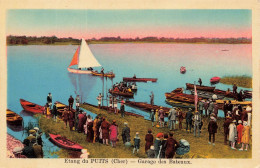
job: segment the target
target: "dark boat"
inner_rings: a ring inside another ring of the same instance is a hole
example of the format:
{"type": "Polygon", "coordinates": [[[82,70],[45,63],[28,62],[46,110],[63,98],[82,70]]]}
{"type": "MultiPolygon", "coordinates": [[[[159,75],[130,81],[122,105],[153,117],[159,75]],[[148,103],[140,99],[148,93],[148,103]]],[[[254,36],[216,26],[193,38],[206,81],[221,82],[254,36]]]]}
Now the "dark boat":
{"type": "Polygon", "coordinates": [[[23,118],[19,115],[12,111],[8,109],[6,111],[6,120],[8,124],[17,126],[21,126],[23,121],[23,118]]]}
{"type": "Polygon", "coordinates": [[[46,109],[44,108],[46,107],[38,105],[34,103],[27,101],[23,99],[20,99],[21,106],[22,106],[25,111],[30,112],[35,114],[40,113],[44,113],[42,112],[46,109]]]}
{"type": "MultiPolygon", "coordinates": [[[[196,89],[199,90],[207,91],[212,92],[214,91],[215,87],[205,86],[201,85],[200,87],[200,85],[196,85],[196,89]]],[[[186,83],[187,90],[188,89],[194,89],[194,84],[188,83],[186,83]]]]}
{"type": "Polygon", "coordinates": [[[50,138],[51,141],[58,146],[62,148],[63,148],[71,150],[75,150],[79,151],[83,149],[84,148],[80,145],[70,140],[65,137],[63,137],[60,135],[49,134],[50,138]]]}
{"type": "Polygon", "coordinates": [[[92,71],[92,75],[96,76],[100,76],[104,77],[113,78],[115,77],[115,74],[111,72],[109,73],[103,73],[105,74],[94,71],[92,71]]]}
{"type": "Polygon", "coordinates": [[[109,90],[109,93],[113,95],[116,95],[125,97],[132,98],[134,94],[129,92],[127,92],[115,91],[109,90]]]}
{"type": "MultiPolygon", "coordinates": [[[[151,112],[152,109],[160,109],[160,106],[154,105],[149,104],[144,102],[140,102],[126,101],[126,105],[140,109],[146,111],[151,112]]],[[[162,107],[162,109],[166,112],[164,113],[168,115],[170,108],[166,107],[162,107]]]]}
{"type": "Polygon", "coordinates": [[[180,73],[185,74],[186,72],[186,68],[182,66],[181,65],[180,72],[180,73]]]}
{"type": "MultiPolygon", "coordinates": [[[[125,111],[125,115],[139,117],[144,118],[144,116],[138,114],[125,111]]],[[[114,113],[114,110],[110,110],[109,107],[105,106],[101,106],[101,109],[103,109],[110,113],[114,113]]],[[[93,107],[98,108],[96,105],[90,104],[85,102],[82,104],[88,105],[93,107]]],[[[119,113],[119,109],[117,109],[118,114],[119,113]]]]}
{"type": "Polygon", "coordinates": [[[133,78],[123,77],[123,81],[130,82],[145,82],[149,81],[153,82],[157,82],[157,78],[133,78]]]}

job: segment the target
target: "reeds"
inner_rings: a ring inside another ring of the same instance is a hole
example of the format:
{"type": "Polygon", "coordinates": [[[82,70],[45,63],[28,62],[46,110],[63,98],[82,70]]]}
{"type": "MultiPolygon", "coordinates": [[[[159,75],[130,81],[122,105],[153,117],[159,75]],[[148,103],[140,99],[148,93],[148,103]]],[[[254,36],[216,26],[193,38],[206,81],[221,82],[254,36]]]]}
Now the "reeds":
{"type": "Polygon", "coordinates": [[[224,84],[232,85],[235,84],[240,87],[251,88],[252,88],[252,77],[245,75],[241,75],[243,76],[225,76],[222,78],[221,78],[220,82],[224,84]]]}

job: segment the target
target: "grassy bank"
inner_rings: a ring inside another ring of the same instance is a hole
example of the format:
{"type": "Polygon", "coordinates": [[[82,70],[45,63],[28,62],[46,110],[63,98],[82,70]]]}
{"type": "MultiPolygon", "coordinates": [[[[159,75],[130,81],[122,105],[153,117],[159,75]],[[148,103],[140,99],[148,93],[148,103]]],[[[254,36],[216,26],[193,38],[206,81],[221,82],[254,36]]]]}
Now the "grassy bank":
{"type": "Polygon", "coordinates": [[[252,77],[247,76],[243,75],[244,76],[225,76],[222,78],[221,78],[220,82],[224,84],[233,85],[235,82],[237,86],[242,87],[248,88],[252,88],[252,77]]]}
{"type": "MultiPolygon", "coordinates": [[[[106,117],[109,122],[115,119],[119,127],[120,136],[119,137],[119,141],[116,148],[112,148],[111,146],[107,146],[97,143],[94,144],[86,142],[86,136],[81,133],[74,132],[70,132],[68,128],[63,130],[63,122],[61,121],[57,123],[45,118],[44,115],[40,117],[39,121],[41,129],[46,133],[55,133],[60,134],[82,145],[83,147],[88,149],[90,153],[90,157],[101,158],[134,158],[138,157],[142,158],[146,157],[144,149],[145,143],[144,139],[148,128],[152,129],[154,137],[155,137],[157,133],[162,132],[167,133],[169,130],[166,128],[161,128],[151,127],[151,122],[142,118],[137,118],[133,116],[126,116],[125,118],[121,118],[120,115],[109,114],[105,111],[91,106],[86,105],[82,105],[82,107],[92,112],[106,117]],[[138,155],[132,154],[132,148],[129,149],[125,148],[122,142],[121,132],[123,127],[123,122],[128,122],[131,130],[131,139],[132,143],[136,132],[138,131],[141,138],[141,148],[138,155]]],[[[214,146],[208,144],[208,133],[207,131],[208,119],[203,117],[204,125],[202,129],[201,137],[195,138],[192,133],[189,133],[184,130],[177,130],[174,132],[174,136],[178,141],[181,139],[185,139],[189,142],[191,146],[191,150],[189,153],[182,156],[178,156],[176,157],[189,158],[252,158],[251,149],[248,151],[237,151],[231,150],[229,146],[223,144],[224,139],[223,132],[223,119],[218,120],[219,129],[216,135],[216,141],[214,146]]],[[[66,150],[62,150],[58,152],[60,157],[72,157],[71,151],[70,153],[66,150]]],[[[185,124],[182,125],[185,127],[185,124]]]]}

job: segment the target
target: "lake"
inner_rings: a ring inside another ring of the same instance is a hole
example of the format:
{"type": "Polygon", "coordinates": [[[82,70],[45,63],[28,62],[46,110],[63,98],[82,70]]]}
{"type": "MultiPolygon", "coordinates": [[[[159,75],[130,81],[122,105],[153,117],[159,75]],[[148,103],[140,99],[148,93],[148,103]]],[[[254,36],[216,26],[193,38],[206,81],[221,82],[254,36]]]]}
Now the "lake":
{"type": "MultiPolygon", "coordinates": [[[[193,83],[198,81],[198,77],[202,79],[203,85],[210,85],[210,78],[216,76],[221,77],[231,75],[245,75],[252,76],[252,44],[239,44],[235,45],[227,44],[159,44],[145,43],[139,44],[124,43],[120,44],[94,44],[89,46],[94,55],[107,72],[111,70],[117,75],[113,80],[89,75],[71,74],[66,70],[78,46],[71,45],[57,46],[38,45],[26,46],[7,46],[8,72],[8,108],[23,116],[26,126],[28,122],[36,122],[35,118],[23,112],[19,100],[21,98],[42,105],[46,104],[46,97],[50,91],[53,97],[53,102],[58,101],[68,104],[68,99],[71,94],[75,98],[76,94],[80,94],[82,102],[87,102],[97,105],[96,97],[102,92],[103,84],[105,90],[111,88],[112,83],[120,82],[123,77],[132,77],[135,73],[137,77],[145,77],[158,78],[157,83],[137,83],[138,87],[137,93],[134,97],[134,101],[149,102],[151,91],[155,94],[154,104],[171,107],[165,103],[165,98],[164,93],[169,92],[179,87],[186,87],[185,83],[193,83]],[[188,71],[184,74],[180,74],[179,70],[181,66],[185,66],[188,71]]],[[[49,151],[55,151],[60,149],[54,145],[44,136],[44,145],[45,157],[58,157],[55,155],[50,155],[49,151]]],[[[27,136],[21,131],[17,131],[7,128],[7,132],[18,139],[23,140],[27,136]]],[[[133,108],[126,107],[126,111],[129,111],[143,115],[148,119],[150,114],[133,108]]],[[[218,83],[215,88],[226,90],[233,87],[230,85],[226,85],[218,83]]],[[[223,111],[218,114],[223,117],[223,111]]],[[[243,89],[239,87],[238,90],[243,89]]],[[[94,117],[96,115],[90,114],[94,117]]]]}

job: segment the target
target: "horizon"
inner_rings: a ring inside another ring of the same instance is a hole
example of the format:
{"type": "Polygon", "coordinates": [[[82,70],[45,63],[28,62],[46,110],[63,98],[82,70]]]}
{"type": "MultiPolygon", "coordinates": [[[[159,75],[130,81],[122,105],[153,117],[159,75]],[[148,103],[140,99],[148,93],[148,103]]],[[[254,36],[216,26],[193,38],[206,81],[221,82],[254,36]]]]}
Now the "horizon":
{"type": "Polygon", "coordinates": [[[107,37],[136,38],[152,37],[163,38],[220,38],[252,38],[252,10],[231,9],[233,10],[30,10],[14,10],[12,9],[7,12],[6,34],[16,36],[55,36],[59,38],[68,38],[70,37],[80,39],[82,38],[87,39],[107,37]]]}

